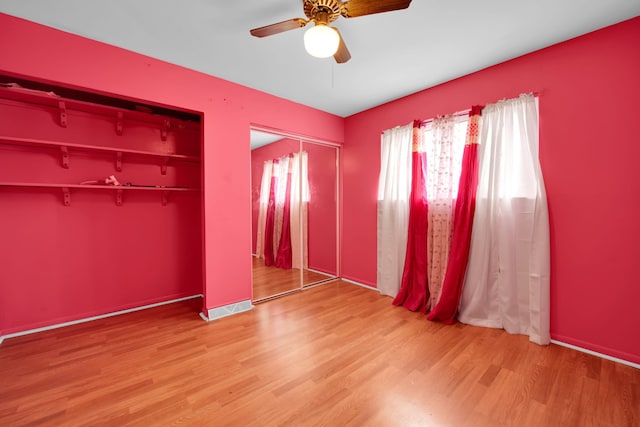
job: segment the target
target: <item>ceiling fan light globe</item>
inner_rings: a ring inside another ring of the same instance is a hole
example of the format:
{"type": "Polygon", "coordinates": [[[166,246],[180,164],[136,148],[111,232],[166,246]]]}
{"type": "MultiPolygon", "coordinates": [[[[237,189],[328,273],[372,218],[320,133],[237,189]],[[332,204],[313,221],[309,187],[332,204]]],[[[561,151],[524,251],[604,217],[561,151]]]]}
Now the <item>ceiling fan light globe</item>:
{"type": "Polygon", "coordinates": [[[304,43],[306,51],[312,56],[319,58],[325,58],[333,56],[338,49],[340,42],[340,37],[336,30],[324,24],[317,24],[307,30],[304,35],[304,43]]]}

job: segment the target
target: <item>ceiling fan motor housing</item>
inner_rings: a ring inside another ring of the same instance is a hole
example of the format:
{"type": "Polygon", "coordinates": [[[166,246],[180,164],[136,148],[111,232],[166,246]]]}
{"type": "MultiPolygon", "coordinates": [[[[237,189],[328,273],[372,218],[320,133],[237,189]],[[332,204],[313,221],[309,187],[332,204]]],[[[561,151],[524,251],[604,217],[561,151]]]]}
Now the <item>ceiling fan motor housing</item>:
{"type": "Polygon", "coordinates": [[[326,15],[326,22],[323,23],[327,24],[336,20],[341,14],[343,6],[341,0],[304,0],[304,12],[307,17],[317,23],[319,21],[324,21],[326,15]]]}

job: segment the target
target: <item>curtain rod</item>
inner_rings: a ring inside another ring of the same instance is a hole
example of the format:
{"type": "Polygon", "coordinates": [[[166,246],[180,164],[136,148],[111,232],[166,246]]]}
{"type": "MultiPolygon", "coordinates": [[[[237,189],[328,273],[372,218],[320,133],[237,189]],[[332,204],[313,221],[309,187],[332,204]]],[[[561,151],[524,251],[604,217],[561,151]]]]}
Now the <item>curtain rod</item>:
{"type": "MultiPolygon", "coordinates": [[[[467,109],[458,111],[451,114],[444,114],[449,115],[457,118],[463,116],[468,115],[472,108],[467,109]]],[[[541,93],[540,91],[532,91],[524,93],[526,92],[521,93],[518,97],[524,94],[531,94],[538,99],[541,93]]],[[[423,120],[420,121],[421,125],[425,125],[433,122],[435,117],[423,120]]],[[[508,99],[513,99],[511,98],[501,98],[500,100],[489,103],[490,104],[496,103],[500,101],[508,99]]],[[[436,117],[441,117],[441,115],[436,117]]],[[[399,127],[401,126],[396,126],[399,127]]]]}
{"type": "MultiPolygon", "coordinates": [[[[469,109],[463,110],[458,111],[451,114],[445,114],[444,116],[451,116],[455,118],[466,116],[468,116],[468,115],[471,110],[470,107],[469,109]]],[[[420,121],[421,125],[425,125],[431,123],[437,117],[444,117],[441,115],[442,116],[438,116],[424,120],[420,121]]]]}
{"type": "MultiPolygon", "coordinates": [[[[447,115],[455,117],[455,118],[468,115],[471,110],[471,108],[466,109],[458,111],[451,114],[445,114],[445,116],[447,115]]],[[[540,93],[541,92],[535,91],[531,91],[533,92],[521,93],[518,97],[524,94],[530,94],[537,98],[539,97],[540,93]]],[[[423,125],[431,123],[434,119],[436,117],[432,118],[431,118],[424,120],[423,119],[420,123],[423,125]]],[[[493,104],[507,99],[512,99],[510,98],[501,98],[500,100],[489,103],[489,104],[493,104]]],[[[442,115],[440,116],[435,116],[437,117],[441,117],[442,115]]]]}

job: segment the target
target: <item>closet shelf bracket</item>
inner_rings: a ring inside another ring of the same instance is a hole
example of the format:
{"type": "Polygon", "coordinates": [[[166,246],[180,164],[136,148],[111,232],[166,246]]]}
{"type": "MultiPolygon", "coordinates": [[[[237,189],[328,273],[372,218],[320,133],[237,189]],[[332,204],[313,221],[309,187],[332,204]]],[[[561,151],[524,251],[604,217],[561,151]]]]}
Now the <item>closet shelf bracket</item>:
{"type": "Polygon", "coordinates": [[[164,119],[162,122],[161,133],[161,137],[162,141],[166,141],[168,132],[171,126],[171,122],[167,119],[164,119]]]}
{"type": "Polygon", "coordinates": [[[122,193],[123,193],[121,189],[117,189],[116,192],[116,205],[118,206],[122,206],[123,202],[122,193]]]}
{"type": "Polygon", "coordinates": [[[169,195],[169,191],[165,191],[167,190],[163,191],[162,192],[162,205],[165,206],[168,204],[169,195]]]}
{"type": "Polygon", "coordinates": [[[62,187],[63,198],[63,202],[64,206],[68,206],[67,207],[71,205],[71,202],[70,191],[68,187],[62,187]]]}
{"type": "Polygon", "coordinates": [[[115,166],[115,170],[119,172],[122,171],[122,161],[123,153],[121,152],[116,152],[116,159],[115,166]]]}
{"type": "Polygon", "coordinates": [[[62,146],[60,147],[61,151],[61,164],[63,168],[68,169],[69,169],[69,152],[67,147],[66,146],[62,146]]]}
{"type": "Polygon", "coordinates": [[[162,158],[161,169],[161,173],[162,175],[166,175],[167,173],[167,168],[169,161],[169,157],[164,157],[162,158]]]}
{"type": "Polygon", "coordinates": [[[117,111],[116,128],[116,134],[120,136],[123,134],[123,112],[119,111],[118,113],[117,111]]]}
{"type": "Polygon", "coordinates": [[[64,101],[59,101],[58,103],[60,118],[60,126],[64,128],[68,127],[67,126],[67,114],[66,105],[64,101]]]}

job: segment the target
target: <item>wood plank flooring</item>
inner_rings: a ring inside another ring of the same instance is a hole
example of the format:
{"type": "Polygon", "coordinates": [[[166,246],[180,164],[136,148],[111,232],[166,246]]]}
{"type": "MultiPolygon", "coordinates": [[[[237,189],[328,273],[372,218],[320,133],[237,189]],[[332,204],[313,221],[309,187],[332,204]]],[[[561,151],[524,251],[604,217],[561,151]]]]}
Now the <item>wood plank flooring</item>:
{"type": "Polygon", "coordinates": [[[254,310],[206,323],[198,317],[201,301],[197,299],[8,340],[0,346],[0,426],[430,426],[640,426],[640,370],[554,345],[541,347],[503,331],[462,325],[447,326],[427,321],[424,316],[391,305],[391,299],[349,283],[335,281],[255,306],[254,310]]]}

